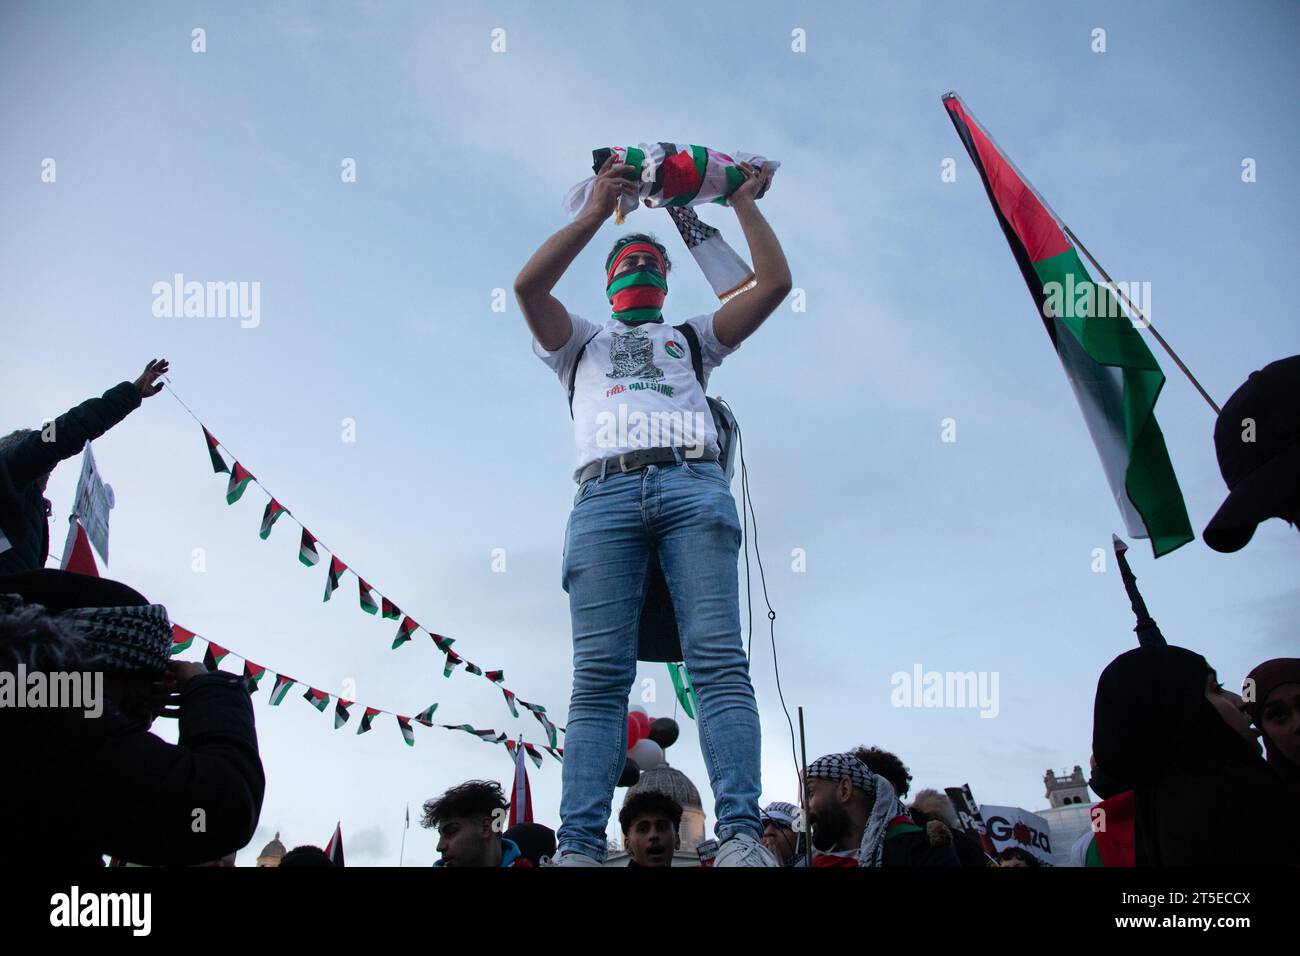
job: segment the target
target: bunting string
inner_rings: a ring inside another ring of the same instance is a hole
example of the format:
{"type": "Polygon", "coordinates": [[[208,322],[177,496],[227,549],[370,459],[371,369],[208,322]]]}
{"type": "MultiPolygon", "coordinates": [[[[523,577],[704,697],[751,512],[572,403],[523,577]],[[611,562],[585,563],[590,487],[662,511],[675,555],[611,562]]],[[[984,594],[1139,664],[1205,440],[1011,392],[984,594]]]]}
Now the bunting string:
{"type": "Polygon", "coordinates": [[[255,694],[264,678],[269,674],[274,677],[270,697],[270,706],[279,706],[296,684],[306,689],[302,697],[323,714],[334,700],[334,729],[339,729],[349,721],[351,707],[360,707],[362,714],[356,734],[371,731],[374,718],[381,715],[394,717],[407,746],[414,746],[413,722],[427,727],[468,733],[489,744],[505,745],[512,758],[520,744],[537,767],[541,765],[541,752],[545,751],[562,763],[563,748],[547,745],[537,745],[512,739],[505,733],[492,728],[480,729],[468,724],[436,724],[431,720],[439,704],[433,703],[414,716],[403,715],[393,711],[356,702],[328,693],[279,671],[273,671],[224,646],[174,622],[171,655],[176,656],[190,649],[196,640],[204,642],[206,648],[202,662],[210,670],[219,670],[221,662],[229,656],[243,661],[243,678],[250,695],[255,694]]]}
{"type": "Polygon", "coordinates": [[[330,556],[323,599],[328,602],[340,585],[343,575],[350,571],[357,580],[359,604],[363,612],[399,622],[391,647],[395,650],[411,640],[416,633],[422,632],[428,635],[435,647],[444,656],[443,677],[449,678],[458,665],[471,675],[485,679],[499,688],[512,715],[518,716],[517,706],[522,706],[541,724],[547,736],[548,748],[558,748],[558,735],[565,730],[551,721],[544,706],[523,699],[505,686],[504,670],[486,670],[463,656],[451,647],[456,641],[422,626],[396,603],[375,588],[293,515],[239,459],[229,447],[217,439],[204,423],[176,392],[169,377],[163,376],[170,393],[190,417],[201,426],[214,472],[228,474],[226,501],[231,505],[240,500],[249,485],[255,484],[269,499],[263,513],[259,535],[264,540],[268,539],[276,522],[284,515],[301,529],[299,560],[309,568],[320,562],[320,550],[330,556]],[[222,450],[232,459],[231,465],[226,463],[222,450]]]}

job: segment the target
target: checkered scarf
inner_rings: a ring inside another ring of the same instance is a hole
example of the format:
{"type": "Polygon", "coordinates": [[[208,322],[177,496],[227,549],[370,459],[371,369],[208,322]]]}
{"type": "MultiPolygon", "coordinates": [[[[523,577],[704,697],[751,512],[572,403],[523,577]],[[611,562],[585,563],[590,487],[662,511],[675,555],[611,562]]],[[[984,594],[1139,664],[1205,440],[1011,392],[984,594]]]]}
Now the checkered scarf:
{"type": "Polygon", "coordinates": [[[899,815],[907,815],[907,809],[898,798],[888,780],[870,770],[865,764],[848,752],[822,756],[808,766],[806,777],[836,781],[847,779],[873,801],[857,855],[859,867],[878,867],[882,865],[885,835],[889,821],[899,815]]]}
{"type": "Polygon", "coordinates": [[[778,824],[792,829],[798,817],[798,808],[792,803],[780,801],[773,801],[763,808],[760,815],[762,820],[770,820],[778,824]]]}
{"type": "Polygon", "coordinates": [[[93,662],[108,671],[128,673],[137,672],[158,673],[164,670],[169,660],[172,643],[172,628],[165,606],[155,604],[109,607],[72,609],[57,615],[58,619],[71,625],[86,639],[93,662]]]}

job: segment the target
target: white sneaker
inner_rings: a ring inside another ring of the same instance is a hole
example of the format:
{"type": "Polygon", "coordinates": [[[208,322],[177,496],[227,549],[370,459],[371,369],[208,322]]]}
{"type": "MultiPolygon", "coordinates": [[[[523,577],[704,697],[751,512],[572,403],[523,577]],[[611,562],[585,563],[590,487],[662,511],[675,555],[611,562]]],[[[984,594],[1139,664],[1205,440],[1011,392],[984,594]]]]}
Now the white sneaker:
{"type": "Polygon", "coordinates": [[[602,863],[590,856],[572,851],[565,851],[551,858],[547,858],[542,861],[542,866],[555,867],[603,867],[602,863]]]}
{"type": "Polygon", "coordinates": [[[713,868],[726,867],[772,867],[779,868],[780,864],[775,857],[759,840],[749,833],[742,832],[731,837],[721,844],[713,863],[713,868]]]}

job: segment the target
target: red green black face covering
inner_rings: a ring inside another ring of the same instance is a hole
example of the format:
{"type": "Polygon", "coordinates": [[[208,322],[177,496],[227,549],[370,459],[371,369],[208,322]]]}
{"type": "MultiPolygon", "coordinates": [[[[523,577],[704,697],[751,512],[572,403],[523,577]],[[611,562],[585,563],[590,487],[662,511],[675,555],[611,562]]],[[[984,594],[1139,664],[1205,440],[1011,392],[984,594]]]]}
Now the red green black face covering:
{"type": "Polygon", "coordinates": [[[621,247],[610,263],[607,272],[607,295],[613,308],[612,317],[627,324],[638,324],[663,321],[661,309],[666,296],[667,287],[663,272],[663,257],[655,246],[643,242],[634,242],[621,247]],[[659,275],[641,268],[613,278],[622,260],[631,253],[651,253],[658,260],[660,271],[659,275]]]}

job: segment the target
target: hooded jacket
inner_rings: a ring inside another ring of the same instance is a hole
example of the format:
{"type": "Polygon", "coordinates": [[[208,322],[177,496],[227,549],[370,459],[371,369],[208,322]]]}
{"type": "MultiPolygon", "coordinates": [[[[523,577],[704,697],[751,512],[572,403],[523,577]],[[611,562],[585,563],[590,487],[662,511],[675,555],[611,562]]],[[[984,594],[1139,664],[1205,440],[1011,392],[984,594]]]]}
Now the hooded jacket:
{"type": "Polygon", "coordinates": [[[65,708],[0,708],[0,763],[10,770],[0,794],[0,813],[9,824],[0,848],[0,865],[99,866],[103,854],[144,865],[194,865],[219,858],[248,844],[257,825],[266,784],[258,751],[252,704],[243,680],[233,673],[212,672],[191,678],[180,691],[179,741],[174,746],[143,730],[108,704],[98,718],[65,708]],[[203,826],[196,829],[199,809],[203,826]]]}
{"type": "Polygon", "coordinates": [[[1132,784],[1134,795],[1134,840],[1136,865],[1293,865],[1300,862],[1300,823],[1288,807],[1282,783],[1248,741],[1228,726],[1204,694],[1211,667],[1202,656],[1179,646],[1145,646],[1127,652],[1110,663],[1100,677],[1095,700],[1093,750],[1097,763],[1109,776],[1132,784]]]}
{"type": "Polygon", "coordinates": [[[12,547],[0,553],[0,575],[43,567],[49,554],[49,534],[44,495],[39,481],[61,462],[80,453],[86,443],[101,436],[141,404],[141,394],[132,383],[124,381],[97,398],[89,399],[55,419],[50,430],[34,430],[0,448],[0,529],[12,547]]]}

